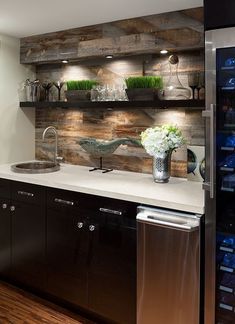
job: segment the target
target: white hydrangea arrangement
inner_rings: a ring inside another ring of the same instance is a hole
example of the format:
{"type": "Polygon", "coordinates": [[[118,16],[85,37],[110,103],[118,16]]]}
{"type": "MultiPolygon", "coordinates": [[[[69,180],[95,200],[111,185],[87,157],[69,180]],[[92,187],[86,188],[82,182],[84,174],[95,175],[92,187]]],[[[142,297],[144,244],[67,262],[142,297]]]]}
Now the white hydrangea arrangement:
{"type": "Polygon", "coordinates": [[[141,135],[141,142],[147,153],[152,156],[156,156],[161,155],[169,151],[171,151],[185,144],[185,140],[182,135],[182,133],[178,127],[173,125],[164,125],[160,127],[149,128],[142,132],[141,135]]]}

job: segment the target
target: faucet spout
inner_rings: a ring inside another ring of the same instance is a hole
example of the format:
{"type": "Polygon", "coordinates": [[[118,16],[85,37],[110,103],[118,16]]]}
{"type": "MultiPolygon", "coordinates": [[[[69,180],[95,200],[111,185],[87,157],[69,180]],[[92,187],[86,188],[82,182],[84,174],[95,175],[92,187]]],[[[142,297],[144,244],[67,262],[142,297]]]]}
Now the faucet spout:
{"type": "Polygon", "coordinates": [[[62,158],[58,156],[58,133],[55,127],[53,126],[48,126],[43,132],[42,136],[42,140],[44,141],[47,134],[49,132],[53,133],[55,137],[54,154],[54,162],[57,163],[62,160],[62,158]]]}

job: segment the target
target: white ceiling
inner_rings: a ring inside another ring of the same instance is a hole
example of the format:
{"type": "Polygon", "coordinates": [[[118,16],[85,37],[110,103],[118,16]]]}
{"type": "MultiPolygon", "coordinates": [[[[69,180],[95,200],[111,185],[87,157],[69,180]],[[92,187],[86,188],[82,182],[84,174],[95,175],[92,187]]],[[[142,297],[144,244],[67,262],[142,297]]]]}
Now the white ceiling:
{"type": "Polygon", "coordinates": [[[203,0],[56,0],[0,0],[0,33],[17,37],[21,37],[39,34],[61,30],[117,20],[178,10],[196,7],[203,5],[203,0]]]}

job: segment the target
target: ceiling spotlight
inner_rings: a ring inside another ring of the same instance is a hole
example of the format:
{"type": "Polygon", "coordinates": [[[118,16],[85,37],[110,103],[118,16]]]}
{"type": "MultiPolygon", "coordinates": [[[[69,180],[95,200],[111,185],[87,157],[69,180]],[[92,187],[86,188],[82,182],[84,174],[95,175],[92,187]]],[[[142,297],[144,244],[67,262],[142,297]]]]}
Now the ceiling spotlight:
{"type": "Polygon", "coordinates": [[[62,60],[62,63],[67,64],[68,62],[68,60],[62,60]]]}
{"type": "Polygon", "coordinates": [[[167,54],[168,52],[168,50],[164,49],[159,52],[162,54],[167,54]]]}
{"type": "Polygon", "coordinates": [[[113,57],[113,55],[106,55],[105,57],[108,59],[112,59],[113,57]]]}

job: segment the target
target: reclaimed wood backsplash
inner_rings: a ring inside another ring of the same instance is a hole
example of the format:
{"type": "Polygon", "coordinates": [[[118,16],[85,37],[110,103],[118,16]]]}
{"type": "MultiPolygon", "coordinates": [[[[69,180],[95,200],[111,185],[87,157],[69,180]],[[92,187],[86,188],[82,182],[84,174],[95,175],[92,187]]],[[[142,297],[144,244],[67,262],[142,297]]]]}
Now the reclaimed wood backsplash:
{"type": "Polygon", "coordinates": [[[20,49],[20,63],[31,64],[58,62],[64,59],[75,60],[82,60],[90,58],[95,58],[111,54],[118,56],[158,52],[163,48],[171,50],[180,50],[204,48],[203,7],[165,13],[142,17],[118,21],[91,26],[79,28],[22,38],[20,49]]]}
{"type": "MultiPolygon", "coordinates": [[[[126,111],[111,110],[111,109],[85,109],[79,110],[55,108],[36,110],[36,159],[43,159],[52,158],[53,139],[48,139],[42,143],[42,132],[47,126],[52,125],[58,129],[59,137],[59,155],[64,157],[66,163],[93,166],[98,165],[98,160],[87,153],[76,143],[81,137],[91,137],[102,140],[110,140],[114,138],[127,137],[139,138],[140,132],[151,126],[167,123],[177,124],[182,130],[189,145],[204,145],[204,122],[201,116],[201,110],[175,108],[160,110],[155,107],[148,109],[138,108],[126,111]]],[[[104,84],[122,84],[125,77],[132,75],[162,75],[166,83],[169,77],[169,71],[168,56],[161,56],[154,54],[120,58],[109,61],[104,59],[94,60],[66,65],[37,65],[37,76],[41,81],[79,79],[89,78],[98,80],[104,84]]],[[[128,145],[119,147],[113,154],[104,159],[104,167],[147,173],[151,173],[152,163],[152,158],[145,153],[144,149],[128,145]]],[[[197,71],[204,71],[204,50],[197,50],[179,53],[179,78],[184,85],[188,87],[188,74],[197,71]]],[[[185,146],[172,155],[172,176],[187,177],[187,155],[185,146]]],[[[52,88],[51,100],[56,100],[57,96],[56,88],[52,88]]]]}

